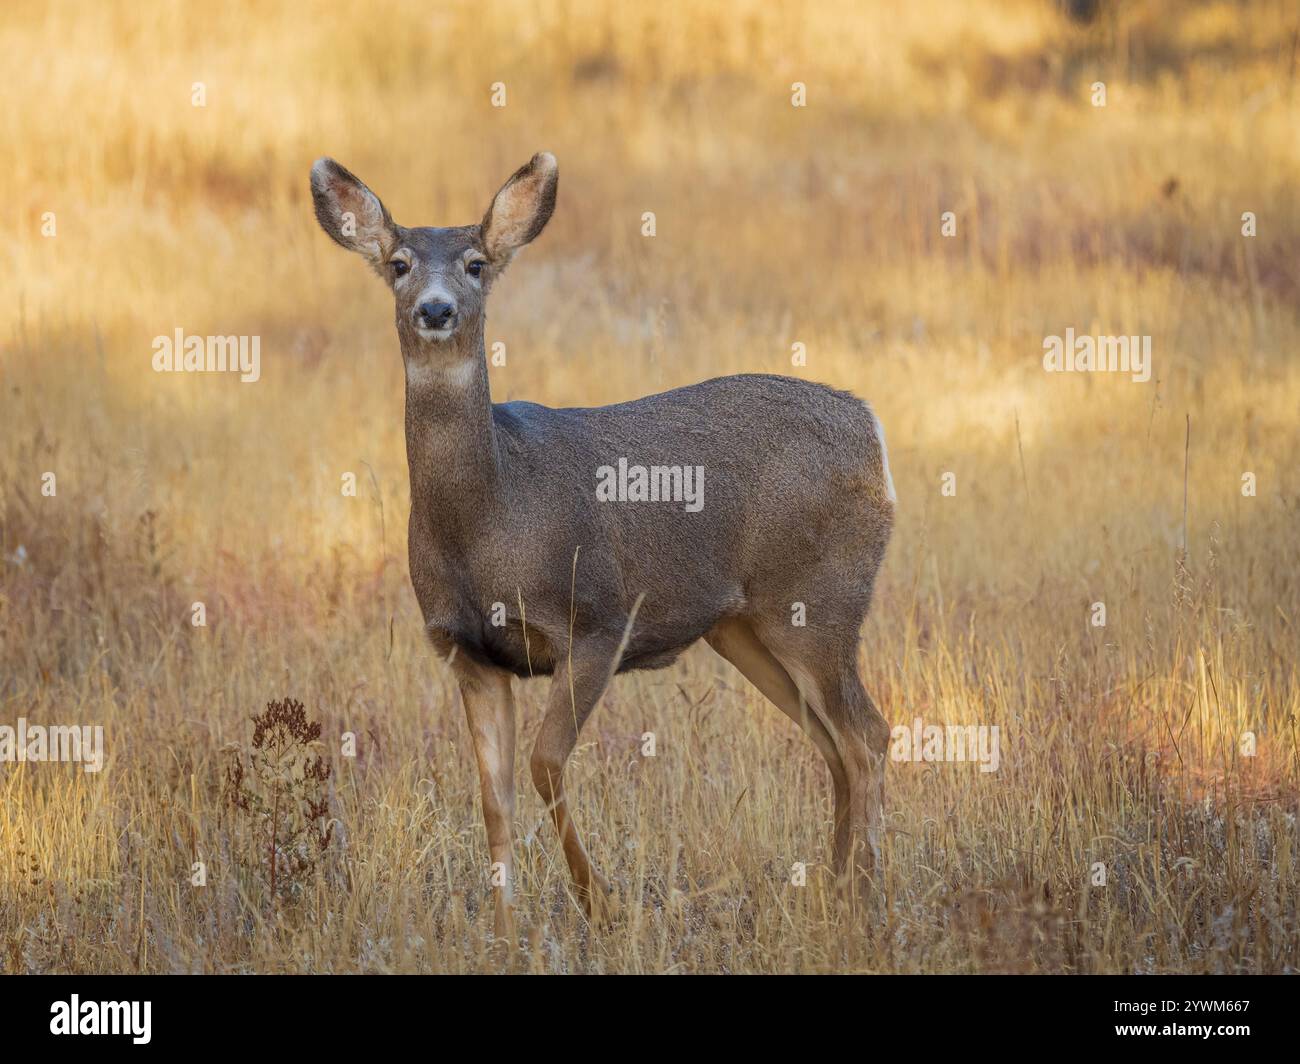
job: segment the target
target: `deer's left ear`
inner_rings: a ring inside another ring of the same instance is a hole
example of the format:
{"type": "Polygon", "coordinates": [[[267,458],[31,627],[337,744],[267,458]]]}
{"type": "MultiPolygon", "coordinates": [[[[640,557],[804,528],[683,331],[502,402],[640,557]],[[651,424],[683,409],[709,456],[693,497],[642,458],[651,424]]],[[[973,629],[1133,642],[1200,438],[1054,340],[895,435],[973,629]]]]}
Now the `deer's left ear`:
{"type": "Polygon", "coordinates": [[[547,152],[540,152],[514,174],[497,193],[481,224],[481,233],[486,253],[495,265],[505,265],[518,249],[535,239],[542,231],[554,210],[558,184],[558,167],[555,157],[547,152]]]}

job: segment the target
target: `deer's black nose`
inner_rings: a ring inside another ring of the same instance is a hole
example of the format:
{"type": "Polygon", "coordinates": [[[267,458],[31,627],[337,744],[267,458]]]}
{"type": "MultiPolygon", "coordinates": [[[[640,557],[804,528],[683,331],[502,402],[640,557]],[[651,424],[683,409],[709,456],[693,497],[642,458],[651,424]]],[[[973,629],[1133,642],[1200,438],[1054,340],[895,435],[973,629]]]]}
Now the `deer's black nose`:
{"type": "Polygon", "coordinates": [[[419,305],[416,312],[417,324],[430,329],[440,329],[446,327],[456,312],[452,304],[445,302],[426,302],[419,305]]]}

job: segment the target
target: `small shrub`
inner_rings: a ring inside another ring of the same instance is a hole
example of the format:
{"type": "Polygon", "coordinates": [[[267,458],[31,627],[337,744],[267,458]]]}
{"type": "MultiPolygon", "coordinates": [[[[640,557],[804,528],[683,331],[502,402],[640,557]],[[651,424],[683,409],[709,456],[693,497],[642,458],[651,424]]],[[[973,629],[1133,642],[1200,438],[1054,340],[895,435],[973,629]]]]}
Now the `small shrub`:
{"type": "Polygon", "coordinates": [[[290,698],[269,702],[264,713],[253,717],[253,741],[247,753],[237,743],[229,749],[231,757],[226,769],[224,793],[229,804],[245,818],[255,866],[264,877],[272,901],[300,898],[304,885],[315,873],[319,859],[332,842],[333,822],[328,815],[330,802],[327,782],[332,772],[321,754],[320,723],[309,721],[302,703],[290,698]]]}

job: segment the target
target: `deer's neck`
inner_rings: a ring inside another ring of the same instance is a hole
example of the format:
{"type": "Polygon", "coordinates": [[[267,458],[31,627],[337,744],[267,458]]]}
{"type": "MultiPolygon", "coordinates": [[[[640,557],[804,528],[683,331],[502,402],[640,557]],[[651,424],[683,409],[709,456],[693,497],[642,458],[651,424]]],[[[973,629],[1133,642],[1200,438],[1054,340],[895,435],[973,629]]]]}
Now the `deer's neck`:
{"type": "Polygon", "coordinates": [[[500,454],[493,422],[481,321],[474,334],[456,338],[436,347],[422,343],[417,336],[401,329],[402,350],[406,373],[406,401],[405,426],[413,513],[448,531],[480,516],[486,518],[501,478],[500,454]]]}

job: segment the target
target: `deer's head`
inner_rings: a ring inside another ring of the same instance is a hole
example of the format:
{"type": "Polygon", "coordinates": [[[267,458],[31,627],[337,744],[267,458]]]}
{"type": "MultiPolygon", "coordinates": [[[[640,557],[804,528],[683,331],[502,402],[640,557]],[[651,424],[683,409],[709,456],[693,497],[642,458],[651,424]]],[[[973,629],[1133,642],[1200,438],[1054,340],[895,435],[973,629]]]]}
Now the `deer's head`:
{"type": "Polygon", "coordinates": [[[352,173],[329,158],[318,159],[311,171],[311,184],[316,216],[325,232],[340,245],[363,256],[387,283],[395,296],[397,327],[406,356],[454,358],[465,344],[449,342],[479,336],[488,291],[517,251],[540,234],[554,210],[559,171],[553,154],[538,153],[514,174],[495,195],[481,222],[470,226],[406,228],[395,223],[378,197],[352,173]]]}

